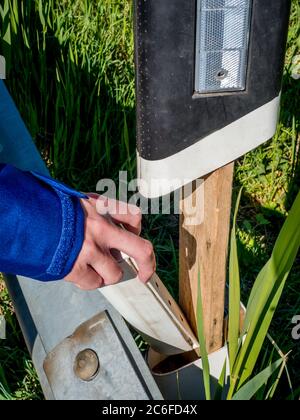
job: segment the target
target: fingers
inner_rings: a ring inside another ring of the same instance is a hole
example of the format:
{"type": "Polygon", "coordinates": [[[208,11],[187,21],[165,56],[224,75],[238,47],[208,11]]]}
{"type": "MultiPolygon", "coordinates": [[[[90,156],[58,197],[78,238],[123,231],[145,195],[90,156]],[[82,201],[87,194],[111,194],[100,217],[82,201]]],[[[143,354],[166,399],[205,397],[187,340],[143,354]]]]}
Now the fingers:
{"type": "Polygon", "coordinates": [[[103,279],[92,267],[86,266],[83,271],[81,273],[74,271],[70,277],[69,276],[65,279],[66,281],[74,283],[77,287],[83,290],[93,290],[101,287],[105,284],[103,279]]]}
{"type": "Polygon", "coordinates": [[[89,194],[89,197],[93,200],[96,207],[97,213],[103,216],[109,214],[115,223],[121,223],[125,226],[127,230],[139,236],[141,232],[142,222],[142,217],[141,210],[136,206],[112,199],[94,194],[89,194]]]}
{"type": "Polygon", "coordinates": [[[156,268],[156,262],[152,244],[148,241],[143,239],[138,236],[141,230],[141,211],[135,206],[133,206],[93,194],[89,194],[90,200],[82,200],[81,204],[85,212],[85,236],[82,248],[72,271],[66,280],[74,283],[83,290],[90,290],[107,285],[118,283],[123,277],[122,270],[116,260],[121,258],[118,253],[122,252],[133,258],[137,264],[138,272],[138,276],[144,283],[150,279],[156,268]],[[128,230],[122,229],[113,222],[122,223],[128,230]],[[113,257],[114,250],[116,253],[113,257]],[[108,215],[110,217],[102,217],[108,215]]]}
{"type": "Polygon", "coordinates": [[[104,253],[99,250],[93,257],[90,264],[100,277],[102,277],[105,285],[110,285],[115,284],[121,281],[123,276],[123,272],[118,264],[114,259],[108,252],[104,252],[104,253]]]}
{"type": "Polygon", "coordinates": [[[107,235],[107,241],[110,248],[113,248],[123,252],[134,259],[137,264],[138,268],[138,276],[143,282],[147,282],[151,277],[155,271],[156,267],[156,261],[152,244],[148,241],[141,238],[128,231],[119,228],[119,227],[111,225],[109,231],[107,235]]]}

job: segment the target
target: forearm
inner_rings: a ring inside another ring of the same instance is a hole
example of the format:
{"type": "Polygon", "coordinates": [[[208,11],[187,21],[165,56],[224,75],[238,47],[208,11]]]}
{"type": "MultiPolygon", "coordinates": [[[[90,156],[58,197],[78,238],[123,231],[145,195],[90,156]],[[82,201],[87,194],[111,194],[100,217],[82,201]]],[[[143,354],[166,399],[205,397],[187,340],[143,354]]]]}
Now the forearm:
{"type": "Polygon", "coordinates": [[[79,199],[85,196],[53,180],[28,172],[23,172],[9,165],[0,164],[0,271],[8,273],[21,275],[44,281],[57,280],[65,277],[70,272],[81,249],[84,238],[84,215],[79,199]]]}

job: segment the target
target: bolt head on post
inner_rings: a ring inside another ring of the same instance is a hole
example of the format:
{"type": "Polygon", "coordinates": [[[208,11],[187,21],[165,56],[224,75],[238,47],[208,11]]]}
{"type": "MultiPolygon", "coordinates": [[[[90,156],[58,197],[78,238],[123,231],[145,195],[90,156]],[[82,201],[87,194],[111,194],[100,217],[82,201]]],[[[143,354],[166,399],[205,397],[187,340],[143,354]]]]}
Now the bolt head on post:
{"type": "Polygon", "coordinates": [[[100,368],[100,363],[96,352],[90,349],[85,349],[78,354],[75,359],[74,368],[74,372],[77,377],[84,381],[89,381],[93,380],[98,373],[100,368]]]}

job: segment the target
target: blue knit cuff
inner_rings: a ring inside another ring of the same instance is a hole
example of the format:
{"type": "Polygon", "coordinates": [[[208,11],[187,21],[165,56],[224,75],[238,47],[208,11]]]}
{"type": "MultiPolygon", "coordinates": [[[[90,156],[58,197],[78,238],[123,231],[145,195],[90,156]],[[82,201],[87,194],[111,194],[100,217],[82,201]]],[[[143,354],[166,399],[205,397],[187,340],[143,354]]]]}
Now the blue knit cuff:
{"type": "Polygon", "coordinates": [[[85,217],[80,199],[88,198],[83,194],[74,190],[62,183],[34,172],[24,172],[10,165],[0,164],[0,248],[0,271],[9,274],[18,275],[43,281],[61,280],[70,273],[81,250],[84,239],[85,217]]]}
{"type": "Polygon", "coordinates": [[[84,239],[84,230],[85,222],[84,213],[79,199],[88,199],[88,196],[69,187],[61,182],[51,178],[32,171],[31,174],[48,185],[52,187],[60,199],[62,211],[61,215],[62,219],[62,227],[60,240],[55,253],[49,266],[46,272],[39,275],[37,279],[45,281],[52,281],[62,279],[70,273],[81,250],[84,239]]]}

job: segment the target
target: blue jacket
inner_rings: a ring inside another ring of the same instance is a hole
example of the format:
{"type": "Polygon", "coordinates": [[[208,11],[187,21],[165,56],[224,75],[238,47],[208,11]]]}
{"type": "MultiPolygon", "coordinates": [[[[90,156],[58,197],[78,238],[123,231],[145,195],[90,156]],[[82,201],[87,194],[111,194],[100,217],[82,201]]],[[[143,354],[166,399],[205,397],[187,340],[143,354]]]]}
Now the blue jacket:
{"type": "Polygon", "coordinates": [[[44,281],[63,279],[72,269],[82,246],[84,235],[84,214],[79,199],[86,196],[52,179],[34,172],[24,172],[10,165],[0,163],[0,272],[25,276],[44,281]]]}

